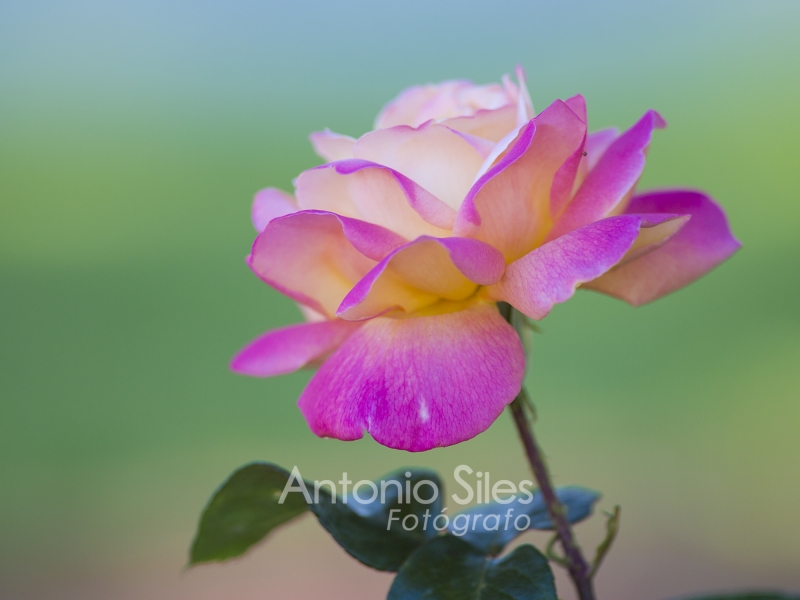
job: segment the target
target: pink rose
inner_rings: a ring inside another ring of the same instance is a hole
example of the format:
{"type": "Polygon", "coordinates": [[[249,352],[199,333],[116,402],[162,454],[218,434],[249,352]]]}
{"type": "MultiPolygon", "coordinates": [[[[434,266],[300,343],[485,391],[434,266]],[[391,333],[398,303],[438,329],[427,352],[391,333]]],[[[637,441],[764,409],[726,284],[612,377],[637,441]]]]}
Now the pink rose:
{"type": "Polygon", "coordinates": [[[253,221],[259,233],[247,262],[259,278],[299,303],[310,322],[268,332],[243,349],[231,362],[235,372],[266,377],[321,363],[298,402],[314,434],[346,440],[360,439],[366,430],[383,445],[415,452],[458,443],[485,431],[520,391],[526,358],[517,333],[499,314],[496,302],[505,301],[533,319],[543,319],[555,304],[569,299],[579,286],[609,294],[638,306],[685,286],[730,256],[739,247],[720,208],[701,191],[673,190],[634,194],[653,130],[666,126],[659,114],[650,110],[624,134],[611,129],[588,134],[585,102],[581,96],[555,102],[535,116],[519,69],[520,87],[506,79],[502,85],[477,86],[461,81],[408,89],[380,111],[374,130],[356,139],[326,131],[312,134],[311,143],[327,163],[299,175],[294,196],[274,189],[259,191],[253,205],[253,221]]]}

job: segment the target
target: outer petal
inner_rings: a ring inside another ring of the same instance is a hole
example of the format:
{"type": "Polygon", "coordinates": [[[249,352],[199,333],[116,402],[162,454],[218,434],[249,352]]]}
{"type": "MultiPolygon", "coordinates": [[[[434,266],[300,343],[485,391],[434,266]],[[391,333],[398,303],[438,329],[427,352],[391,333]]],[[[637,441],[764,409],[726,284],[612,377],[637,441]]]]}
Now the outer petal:
{"type": "Polygon", "coordinates": [[[585,150],[587,154],[585,164],[586,172],[583,177],[590,171],[595,168],[600,159],[613,142],[620,136],[619,131],[616,127],[612,127],[594,132],[588,135],[585,150]]]}
{"type": "Polygon", "coordinates": [[[371,318],[394,309],[412,312],[442,299],[454,301],[464,300],[475,293],[478,284],[489,285],[497,282],[504,272],[505,264],[502,254],[487,244],[468,238],[441,238],[421,237],[397,249],[388,255],[365,276],[347,295],[337,311],[339,317],[352,320],[371,318]]]}
{"type": "Polygon", "coordinates": [[[313,377],[297,403],[315,434],[346,440],[360,439],[366,429],[379,444],[410,451],[422,451],[465,441],[487,429],[519,392],[524,372],[524,353],[518,336],[492,304],[479,303],[454,312],[397,319],[384,317],[368,321],[333,354],[313,377]]]}
{"type": "Polygon", "coordinates": [[[259,234],[263,230],[272,219],[292,213],[297,212],[298,208],[293,196],[281,190],[274,188],[267,188],[257,192],[252,203],[251,216],[254,227],[259,234]]]}
{"type": "MultiPolygon", "coordinates": [[[[550,206],[550,214],[553,221],[557,219],[572,198],[576,178],[581,167],[586,161],[585,150],[587,137],[584,133],[584,139],[575,151],[556,172],[551,189],[550,206]]],[[[587,112],[585,98],[581,95],[577,95],[566,100],[565,104],[585,123],[587,123],[587,112]]]]}
{"type": "Polygon", "coordinates": [[[254,376],[265,377],[289,373],[319,362],[341,345],[362,324],[335,319],[318,322],[292,325],[267,332],[243,348],[231,361],[231,369],[237,373],[254,376]]]}
{"type": "Polygon", "coordinates": [[[527,253],[540,242],[549,223],[549,199],[554,176],[563,163],[581,144],[585,131],[585,125],[563,101],[556,101],[522,129],[516,141],[504,156],[476,182],[465,199],[456,218],[453,234],[479,239],[501,250],[509,262],[527,253]]]}
{"type": "Polygon", "coordinates": [[[484,157],[463,137],[447,127],[429,122],[416,129],[408,126],[400,126],[367,133],[358,140],[353,150],[355,157],[383,165],[400,172],[424,188],[456,211],[473,182],[475,176],[481,166],[484,157]]]}
{"type": "MultiPolygon", "coordinates": [[[[582,147],[565,162],[556,174],[551,192],[551,218],[557,222],[588,174],[596,165],[600,158],[613,141],[618,137],[619,132],[615,127],[588,134],[582,147]]],[[[580,104],[575,102],[576,106],[571,106],[579,115],[580,104]]],[[[585,115],[585,105],[583,111],[585,115]]]]}
{"type": "Polygon", "coordinates": [[[627,212],[665,212],[690,214],[691,218],[683,228],[659,248],[615,269],[586,285],[586,287],[620,298],[635,306],[649,302],[689,284],[731,256],[741,245],[731,232],[723,211],[713,200],[701,192],[682,190],[669,190],[646,194],[633,198],[627,212]]]}
{"type": "Polygon", "coordinates": [[[591,224],[547,243],[507,266],[505,275],[499,283],[489,288],[489,293],[496,299],[506,301],[531,318],[543,319],[555,304],[569,299],[580,284],[590,281],[602,275],[623,259],[636,241],[641,227],[651,227],[679,217],[677,215],[664,215],[659,219],[650,220],[641,215],[628,215],[608,218],[591,224]]]}
{"type": "Polygon", "coordinates": [[[643,171],[645,163],[645,153],[655,128],[662,128],[667,125],[657,112],[650,110],[638,122],[613,142],[603,154],[594,169],[589,172],[576,194],[548,235],[547,239],[551,240],[609,215],[633,189],[643,171]]]}
{"type": "Polygon", "coordinates": [[[354,284],[359,280],[384,256],[405,242],[403,238],[379,226],[321,211],[303,211],[272,220],[256,239],[247,260],[250,267],[260,278],[291,298],[321,313],[333,317],[338,306],[354,284]]]}
{"type": "Polygon", "coordinates": [[[567,105],[584,123],[588,123],[587,111],[587,107],[585,99],[580,93],[564,101],[567,105]]]}
{"type": "Polygon", "coordinates": [[[448,234],[455,217],[455,211],[426,190],[395,170],[364,160],[353,159],[331,163],[306,171],[299,176],[296,183],[296,194],[299,206],[304,209],[320,209],[378,224],[411,239],[421,235],[443,236],[448,234]]]}
{"type": "Polygon", "coordinates": [[[309,138],[316,154],[328,162],[353,158],[353,147],[356,141],[354,138],[333,132],[326,128],[324,131],[310,133],[309,138]]]}

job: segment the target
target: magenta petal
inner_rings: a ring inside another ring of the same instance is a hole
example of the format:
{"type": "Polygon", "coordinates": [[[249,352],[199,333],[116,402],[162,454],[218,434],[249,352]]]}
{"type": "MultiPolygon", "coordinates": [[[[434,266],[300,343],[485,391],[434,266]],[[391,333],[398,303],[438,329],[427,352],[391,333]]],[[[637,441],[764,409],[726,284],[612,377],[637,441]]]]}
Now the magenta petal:
{"type": "Polygon", "coordinates": [[[588,174],[573,198],[549,233],[547,239],[551,240],[609,215],[634,188],[645,166],[645,152],[651,140],[653,129],[666,127],[665,122],[657,112],[649,110],[637,123],[611,143],[596,165],[588,174]]]}
{"type": "MultiPolygon", "coordinates": [[[[584,154],[587,138],[584,134],[584,139],[580,145],[558,170],[554,177],[551,190],[550,207],[551,219],[556,220],[572,198],[574,186],[581,164],[587,162],[584,154]]],[[[585,98],[581,95],[576,95],[564,101],[567,106],[573,111],[583,123],[587,123],[587,110],[585,98]]]]}
{"type": "Polygon", "coordinates": [[[292,213],[297,212],[298,208],[292,196],[284,191],[274,188],[267,188],[257,192],[252,203],[251,214],[252,221],[255,229],[260,233],[272,219],[292,213]]]}
{"type": "Polygon", "coordinates": [[[379,226],[323,211],[302,211],[271,220],[255,241],[248,262],[252,270],[263,280],[291,298],[330,317],[334,316],[336,309],[352,286],[364,276],[380,259],[407,241],[396,234],[379,226]]]}
{"type": "Polygon", "coordinates": [[[580,167],[587,160],[584,155],[586,143],[586,136],[584,136],[584,140],[571,156],[566,160],[556,173],[553,179],[550,196],[550,215],[553,220],[557,220],[572,198],[573,191],[580,167]]]}
{"type": "Polygon", "coordinates": [[[620,134],[617,128],[613,127],[593,132],[587,135],[585,150],[587,154],[586,159],[586,165],[587,173],[595,167],[603,155],[612,143],[618,138],[620,134]]]}
{"type": "Polygon", "coordinates": [[[587,284],[587,288],[602,292],[622,299],[635,306],[649,302],[689,284],[731,256],[741,245],[731,232],[724,212],[711,198],[700,192],[684,190],[668,190],[649,193],[633,198],[627,210],[630,213],[680,213],[692,216],[685,226],[660,247],[618,268],[587,284]]]}
{"type": "Polygon", "coordinates": [[[587,108],[585,98],[580,94],[579,94],[564,100],[565,104],[585,123],[588,123],[587,114],[587,108]]]}
{"type": "Polygon", "coordinates": [[[399,309],[411,312],[441,299],[460,301],[473,295],[478,285],[492,285],[502,277],[505,267],[504,258],[498,250],[480,241],[467,238],[435,238],[423,236],[395,250],[389,254],[352,288],[337,310],[337,317],[353,320],[371,318],[393,309],[399,309]]]}
{"type": "Polygon", "coordinates": [[[453,231],[457,235],[479,239],[499,249],[510,262],[530,251],[543,238],[545,229],[549,223],[550,195],[554,179],[561,166],[581,145],[585,132],[585,125],[563,101],[556,101],[521,129],[517,137],[505,154],[473,185],[459,209],[453,231]]]}
{"type": "Polygon", "coordinates": [[[626,215],[604,219],[569,233],[539,247],[507,266],[505,274],[499,283],[489,289],[493,298],[506,301],[525,314],[534,319],[543,319],[556,303],[563,302],[571,297],[578,285],[601,276],[620,261],[632,246],[638,237],[640,227],[661,224],[645,220],[644,216],[626,215]]]}
{"type": "Polygon", "coordinates": [[[524,374],[524,354],[519,337],[492,304],[477,304],[466,309],[442,314],[395,319],[385,317],[368,321],[333,354],[313,377],[297,403],[314,434],[346,440],[360,439],[366,430],[381,444],[397,449],[422,451],[463,442],[486,430],[519,392],[524,374]]]}
{"type": "Polygon", "coordinates": [[[231,361],[231,369],[237,373],[260,377],[266,377],[289,373],[313,364],[323,359],[337,348],[358,328],[361,324],[336,319],[312,323],[304,323],[281,328],[267,332],[243,348],[231,361]]]}

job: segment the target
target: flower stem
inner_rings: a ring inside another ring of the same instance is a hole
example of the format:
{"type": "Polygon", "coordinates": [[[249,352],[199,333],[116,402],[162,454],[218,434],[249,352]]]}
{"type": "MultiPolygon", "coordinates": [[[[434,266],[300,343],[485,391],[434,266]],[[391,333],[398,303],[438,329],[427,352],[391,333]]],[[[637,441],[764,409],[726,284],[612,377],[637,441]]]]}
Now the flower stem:
{"type": "Polygon", "coordinates": [[[590,568],[574,538],[570,525],[566,517],[566,510],[557,497],[546,466],[540,451],[536,443],[533,432],[525,412],[521,398],[525,390],[510,405],[512,414],[525,450],[526,455],[545,501],[550,517],[554,524],[559,539],[564,550],[566,566],[577,590],[580,600],[595,600],[592,582],[590,575],[590,568]]]}
{"type": "MultiPolygon", "coordinates": [[[[537,443],[525,409],[526,404],[530,404],[525,387],[509,406],[528,460],[548,510],[549,515],[555,527],[556,534],[564,551],[564,558],[561,562],[566,567],[575,586],[580,600],[595,600],[592,579],[592,569],[583,556],[582,552],[575,539],[566,515],[566,509],[557,496],[542,454],[537,443]]],[[[512,326],[513,307],[502,301],[498,307],[501,313],[512,326]]]]}

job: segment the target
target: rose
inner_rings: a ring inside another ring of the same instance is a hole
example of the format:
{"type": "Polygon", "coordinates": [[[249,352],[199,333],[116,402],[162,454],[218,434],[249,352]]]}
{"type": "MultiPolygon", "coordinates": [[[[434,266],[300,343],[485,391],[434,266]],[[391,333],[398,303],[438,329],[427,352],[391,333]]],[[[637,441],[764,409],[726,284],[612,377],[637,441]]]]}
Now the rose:
{"type": "Polygon", "coordinates": [[[666,125],[657,112],[649,111],[624,134],[610,129],[587,135],[586,105],[581,96],[555,102],[535,117],[520,70],[518,87],[506,79],[504,86],[476,86],[462,81],[409,89],[382,110],[375,129],[357,140],[325,130],[310,136],[316,151],[328,162],[299,175],[294,196],[271,188],[258,193],[253,204],[253,221],[259,233],[247,262],[260,278],[300,304],[309,322],[268,332],[243,349],[231,363],[236,372],[266,377],[321,363],[298,402],[314,434],[347,440],[358,439],[367,431],[383,445],[415,452],[462,442],[485,430],[520,391],[526,358],[517,332],[500,316],[496,303],[504,300],[532,319],[540,319],[581,286],[615,296],[639,306],[688,284],[731,255],[739,247],[720,208],[702,192],[678,190],[633,194],[653,131],[666,125]]]}

